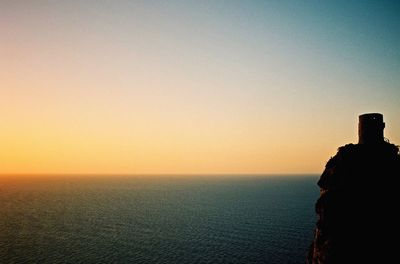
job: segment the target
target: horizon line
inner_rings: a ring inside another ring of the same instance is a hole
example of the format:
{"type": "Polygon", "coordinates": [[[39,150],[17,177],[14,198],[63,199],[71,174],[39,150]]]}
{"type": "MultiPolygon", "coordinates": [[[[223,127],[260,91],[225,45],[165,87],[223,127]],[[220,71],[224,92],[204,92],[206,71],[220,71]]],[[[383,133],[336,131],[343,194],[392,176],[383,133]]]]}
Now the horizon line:
{"type": "Polygon", "coordinates": [[[0,177],[5,176],[310,176],[319,175],[322,173],[313,173],[308,173],[0,173],[0,177]]]}

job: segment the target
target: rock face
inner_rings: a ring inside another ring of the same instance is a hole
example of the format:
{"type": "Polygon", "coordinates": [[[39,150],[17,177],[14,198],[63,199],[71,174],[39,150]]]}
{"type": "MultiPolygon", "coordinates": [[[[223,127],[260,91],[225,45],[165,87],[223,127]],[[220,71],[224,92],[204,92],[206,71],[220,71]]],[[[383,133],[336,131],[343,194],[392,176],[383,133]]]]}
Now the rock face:
{"type": "MultiPolygon", "coordinates": [[[[400,174],[400,159],[398,147],[382,140],[373,139],[373,143],[360,139],[360,144],[349,144],[339,148],[337,154],[328,161],[325,169],[318,182],[320,189],[320,197],[316,204],[316,212],[318,216],[314,240],[310,248],[307,263],[317,264],[338,263],[385,263],[397,255],[392,242],[391,238],[398,239],[394,233],[398,225],[396,213],[398,207],[395,183],[400,174]]],[[[366,126],[360,125],[363,130],[366,126]]],[[[380,128],[383,132],[384,125],[380,128]]],[[[359,133],[360,136],[366,133],[359,133]]]]}

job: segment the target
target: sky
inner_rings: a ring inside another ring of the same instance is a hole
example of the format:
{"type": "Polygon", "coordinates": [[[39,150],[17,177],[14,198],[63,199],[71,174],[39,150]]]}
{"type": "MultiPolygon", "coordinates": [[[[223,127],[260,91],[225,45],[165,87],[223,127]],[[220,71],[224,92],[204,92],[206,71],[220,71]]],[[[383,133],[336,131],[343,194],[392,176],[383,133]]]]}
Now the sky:
{"type": "Polygon", "coordinates": [[[358,114],[370,112],[382,112],[386,123],[385,135],[391,142],[400,144],[400,5],[398,1],[138,1],[16,1],[0,0],[0,174],[70,174],[206,174],[321,173],[326,162],[341,145],[357,142],[358,114]]]}

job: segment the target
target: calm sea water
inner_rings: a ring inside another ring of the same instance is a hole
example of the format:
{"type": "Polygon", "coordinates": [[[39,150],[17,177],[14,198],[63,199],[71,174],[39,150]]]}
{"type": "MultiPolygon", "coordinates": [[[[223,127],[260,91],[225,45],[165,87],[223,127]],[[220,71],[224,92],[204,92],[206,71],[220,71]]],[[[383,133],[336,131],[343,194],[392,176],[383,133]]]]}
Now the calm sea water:
{"type": "Polygon", "coordinates": [[[66,177],[4,180],[0,178],[0,263],[242,263],[304,263],[306,252],[311,242],[316,219],[314,211],[314,204],[318,196],[317,176],[275,177],[232,177],[117,177],[66,177]]]}

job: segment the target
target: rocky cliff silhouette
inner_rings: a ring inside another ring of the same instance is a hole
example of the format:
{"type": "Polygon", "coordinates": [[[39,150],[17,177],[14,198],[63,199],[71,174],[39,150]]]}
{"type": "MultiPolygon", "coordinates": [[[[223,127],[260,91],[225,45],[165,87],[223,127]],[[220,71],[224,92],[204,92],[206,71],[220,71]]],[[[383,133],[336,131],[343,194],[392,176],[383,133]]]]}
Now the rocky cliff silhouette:
{"type": "Polygon", "coordinates": [[[391,144],[384,140],[383,131],[385,126],[382,114],[364,114],[359,117],[359,144],[349,144],[339,148],[337,154],[327,162],[325,169],[318,182],[320,189],[320,197],[316,204],[316,212],[318,216],[313,243],[310,248],[307,263],[313,264],[342,263],[390,263],[398,261],[397,250],[395,246],[398,242],[390,242],[394,239],[397,240],[398,223],[396,213],[398,207],[396,182],[400,175],[400,163],[399,148],[395,145],[391,144]]]}

